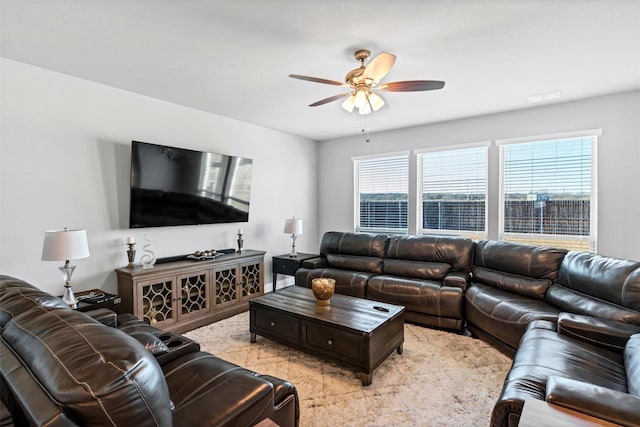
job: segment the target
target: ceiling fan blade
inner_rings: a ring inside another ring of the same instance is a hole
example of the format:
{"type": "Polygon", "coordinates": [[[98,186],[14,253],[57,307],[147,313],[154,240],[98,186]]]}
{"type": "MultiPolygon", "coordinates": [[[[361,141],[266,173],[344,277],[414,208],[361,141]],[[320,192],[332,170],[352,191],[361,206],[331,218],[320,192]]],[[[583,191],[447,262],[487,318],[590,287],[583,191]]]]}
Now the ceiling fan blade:
{"type": "Polygon", "coordinates": [[[411,81],[401,81],[397,82],[385,83],[375,88],[380,90],[392,92],[399,92],[422,91],[442,89],[446,83],[443,81],[421,80],[413,80],[411,81]]]}
{"type": "Polygon", "coordinates": [[[351,95],[351,92],[346,92],[341,94],[332,96],[315,102],[308,106],[313,107],[329,103],[340,99],[346,96],[351,95]]]}
{"type": "Polygon", "coordinates": [[[366,79],[370,79],[377,83],[386,76],[395,63],[396,56],[390,53],[382,52],[372,59],[366,67],[366,68],[362,76],[366,79]]]}
{"type": "Polygon", "coordinates": [[[341,86],[348,86],[348,85],[342,82],[320,78],[308,76],[294,74],[290,74],[289,77],[292,78],[314,82],[318,83],[334,85],[341,86]]]}

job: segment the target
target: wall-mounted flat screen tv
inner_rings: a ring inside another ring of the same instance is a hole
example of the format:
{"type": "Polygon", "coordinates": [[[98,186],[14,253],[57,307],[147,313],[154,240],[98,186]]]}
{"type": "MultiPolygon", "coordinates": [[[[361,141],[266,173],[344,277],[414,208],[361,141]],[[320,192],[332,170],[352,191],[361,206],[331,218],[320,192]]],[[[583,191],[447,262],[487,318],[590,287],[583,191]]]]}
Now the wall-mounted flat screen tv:
{"type": "Polygon", "coordinates": [[[130,228],[207,224],[239,222],[247,222],[249,214],[252,171],[252,159],[186,149],[136,141],[132,141],[131,158],[130,228]]]}

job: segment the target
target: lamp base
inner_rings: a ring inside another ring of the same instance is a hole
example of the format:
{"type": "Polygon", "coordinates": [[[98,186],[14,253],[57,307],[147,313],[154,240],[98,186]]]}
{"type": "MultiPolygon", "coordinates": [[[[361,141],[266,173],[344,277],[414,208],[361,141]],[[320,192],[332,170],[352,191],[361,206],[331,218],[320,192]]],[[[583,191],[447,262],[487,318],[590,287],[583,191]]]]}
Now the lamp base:
{"type": "Polygon", "coordinates": [[[297,253],[295,247],[295,243],[297,236],[298,235],[293,234],[291,235],[292,241],[292,247],[288,257],[290,257],[294,258],[297,257],[297,253]]]}
{"type": "Polygon", "coordinates": [[[66,260],[65,264],[58,269],[62,272],[65,283],[65,292],[62,298],[64,302],[68,304],[70,308],[75,309],[77,308],[77,301],[73,292],[71,288],[71,278],[76,267],[75,265],[70,265],[69,260],[66,260]]]}
{"type": "Polygon", "coordinates": [[[65,303],[69,305],[70,308],[75,309],[77,308],[77,300],[71,288],[71,287],[70,283],[66,283],[68,284],[65,284],[65,292],[62,298],[62,299],[65,303]]]}

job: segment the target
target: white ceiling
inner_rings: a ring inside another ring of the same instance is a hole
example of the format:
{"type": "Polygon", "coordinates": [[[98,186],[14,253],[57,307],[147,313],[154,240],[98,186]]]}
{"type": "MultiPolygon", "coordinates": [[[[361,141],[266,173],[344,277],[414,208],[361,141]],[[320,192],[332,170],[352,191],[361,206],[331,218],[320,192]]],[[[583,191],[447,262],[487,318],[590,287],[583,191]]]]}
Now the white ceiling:
{"type": "Polygon", "coordinates": [[[528,96],[561,90],[560,102],[640,88],[640,1],[632,0],[505,0],[501,1],[387,0],[234,0],[0,0],[0,56],[251,123],[318,140],[356,134],[366,125],[372,132],[542,105],[528,103],[528,96]],[[346,72],[359,66],[352,55],[357,48],[368,48],[374,55],[384,50],[398,56],[394,67],[384,81],[424,79],[447,81],[444,90],[412,93],[384,93],[388,106],[366,117],[340,109],[340,101],[312,108],[307,104],[343,92],[343,88],[287,78],[291,72],[342,81],[346,72]]]}

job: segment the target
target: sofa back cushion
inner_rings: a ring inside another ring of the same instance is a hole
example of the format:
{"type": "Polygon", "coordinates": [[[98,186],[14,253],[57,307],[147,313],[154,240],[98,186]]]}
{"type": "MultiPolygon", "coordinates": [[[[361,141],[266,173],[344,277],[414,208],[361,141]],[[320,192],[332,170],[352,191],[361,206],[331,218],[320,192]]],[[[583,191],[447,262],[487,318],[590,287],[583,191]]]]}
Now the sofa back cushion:
{"type": "Polygon", "coordinates": [[[474,251],[473,266],[473,282],[483,283],[491,286],[534,298],[543,299],[547,290],[557,276],[560,265],[567,251],[562,249],[519,244],[503,241],[492,241],[484,240],[476,243],[474,251]]]}
{"type": "Polygon", "coordinates": [[[565,312],[581,314],[626,323],[636,324],[640,325],[640,311],[632,310],[624,307],[565,287],[558,284],[553,284],[548,290],[544,300],[565,312]]]}
{"type": "Polygon", "coordinates": [[[21,280],[10,276],[0,275],[0,330],[15,315],[23,312],[35,307],[43,307],[69,309],[68,305],[63,302],[60,298],[53,296],[21,280]]]}
{"type": "MultiPolygon", "coordinates": [[[[102,324],[79,312],[68,309],[52,309],[45,307],[36,307],[15,316],[6,324],[2,334],[4,343],[17,355],[33,377],[33,382],[40,385],[79,425],[127,425],[146,426],[171,425],[172,419],[168,389],[161,369],[151,354],[133,338],[118,330],[102,324]]],[[[26,404],[38,405],[38,401],[26,404]]]]}
{"type": "Polygon", "coordinates": [[[429,280],[442,280],[449,271],[459,271],[468,273],[471,269],[473,244],[472,240],[466,238],[428,235],[416,236],[403,235],[390,237],[384,261],[384,273],[387,274],[429,280]]]}
{"type": "Polygon", "coordinates": [[[382,258],[384,255],[387,247],[389,236],[381,234],[336,232],[334,231],[325,233],[322,240],[320,248],[320,255],[327,258],[327,266],[340,269],[377,273],[382,273],[382,258]]]}
{"type": "Polygon", "coordinates": [[[626,372],[628,392],[633,395],[640,397],[640,334],[635,334],[630,337],[625,346],[624,353],[624,364],[626,372]]]}
{"type": "Polygon", "coordinates": [[[376,273],[382,273],[382,259],[373,257],[333,254],[327,254],[327,266],[334,268],[348,270],[376,273]]]}
{"type": "Polygon", "coordinates": [[[564,287],[580,293],[636,311],[640,312],[640,262],[613,258],[587,252],[572,251],[567,254],[563,261],[558,274],[557,283],[564,287]]]}

